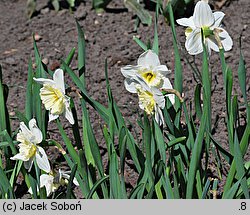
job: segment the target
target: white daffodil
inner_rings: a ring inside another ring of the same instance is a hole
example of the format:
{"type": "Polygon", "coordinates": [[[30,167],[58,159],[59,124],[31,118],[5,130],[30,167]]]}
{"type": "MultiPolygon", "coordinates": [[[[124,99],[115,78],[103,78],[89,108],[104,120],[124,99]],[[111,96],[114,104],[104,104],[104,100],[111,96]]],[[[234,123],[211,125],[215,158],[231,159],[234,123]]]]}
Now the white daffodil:
{"type": "Polygon", "coordinates": [[[49,110],[49,121],[51,121],[58,118],[60,114],[64,114],[67,120],[72,124],[74,124],[74,120],[72,112],[70,108],[70,99],[69,97],[65,95],[65,88],[63,71],[62,69],[58,69],[54,72],[53,76],[53,80],[49,79],[39,78],[34,78],[35,81],[43,85],[43,86],[40,90],[40,95],[42,102],[45,106],[46,110],[49,110]]]}
{"type": "MultiPolygon", "coordinates": [[[[45,186],[46,191],[48,197],[51,193],[52,193],[56,191],[60,186],[65,186],[63,185],[68,184],[68,180],[70,177],[70,171],[63,171],[59,169],[59,171],[55,176],[51,174],[42,174],[40,177],[40,188],[44,187],[45,186]]],[[[73,182],[76,186],[80,186],[79,185],[77,181],[75,177],[73,180],[73,182]]],[[[31,190],[28,191],[31,193],[31,190]]]]}
{"type": "Polygon", "coordinates": [[[221,26],[222,19],[226,15],[222,12],[215,12],[213,13],[209,5],[207,0],[202,0],[197,3],[195,7],[193,16],[189,18],[184,18],[176,20],[178,24],[187,27],[185,32],[186,36],[186,41],[185,46],[189,54],[196,55],[203,52],[201,29],[203,32],[204,42],[208,50],[209,54],[211,53],[211,49],[219,53],[219,49],[223,47],[225,51],[229,51],[232,48],[233,44],[232,38],[229,36],[228,32],[224,30],[221,26]]]}
{"type": "Polygon", "coordinates": [[[165,99],[161,91],[155,87],[149,87],[144,80],[139,77],[135,78],[136,82],[135,83],[135,87],[138,95],[139,101],[139,107],[143,110],[149,115],[153,115],[154,114],[156,122],[160,125],[164,124],[164,118],[162,112],[162,110],[165,106],[165,99]]]}
{"type": "Polygon", "coordinates": [[[43,136],[42,138],[42,133],[36,124],[36,120],[32,118],[29,122],[29,130],[27,127],[22,121],[20,124],[20,129],[21,129],[17,135],[17,141],[22,142],[18,145],[19,147],[19,153],[17,154],[13,157],[10,158],[13,160],[20,160],[24,161],[24,165],[27,170],[30,171],[33,164],[34,160],[35,159],[39,168],[48,173],[51,169],[50,170],[50,165],[46,154],[43,148],[36,145],[42,142],[43,136]]]}
{"type": "MultiPolygon", "coordinates": [[[[170,72],[167,67],[166,65],[161,65],[158,56],[151,50],[147,50],[147,51],[140,55],[137,64],[139,65],[135,66],[129,65],[122,68],[121,69],[122,74],[126,78],[124,84],[125,82],[125,87],[129,92],[133,93],[137,93],[136,83],[135,79],[138,75],[139,76],[146,82],[149,87],[154,87],[160,89],[160,88],[165,89],[173,89],[171,84],[167,76],[170,72]]],[[[168,96],[171,102],[174,103],[174,96],[175,95],[172,94],[168,95],[168,96]]]]}
{"type": "Polygon", "coordinates": [[[40,177],[40,188],[45,187],[47,195],[48,196],[52,193],[56,191],[59,188],[60,184],[56,183],[54,183],[54,176],[52,175],[46,174],[42,174],[40,177]]]}

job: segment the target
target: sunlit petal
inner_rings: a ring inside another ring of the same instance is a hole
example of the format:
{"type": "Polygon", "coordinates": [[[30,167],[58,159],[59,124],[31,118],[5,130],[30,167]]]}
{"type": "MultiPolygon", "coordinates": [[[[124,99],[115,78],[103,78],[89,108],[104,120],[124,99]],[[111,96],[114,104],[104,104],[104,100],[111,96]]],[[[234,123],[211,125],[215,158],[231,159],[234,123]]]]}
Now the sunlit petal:
{"type": "Polygon", "coordinates": [[[197,2],[196,6],[195,6],[193,18],[195,26],[200,28],[205,26],[209,27],[214,24],[215,20],[214,16],[210,7],[209,4],[203,1],[198,1],[200,2],[197,2]]]}
{"type": "Polygon", "coordinates": [[[138,61],[138,65],[142,66],[144,68],[153,68],[160,65],[160,61],[159,60],[158,55],[151,50],[149,50],[140,55],[138,61]]]}
{"type": "Polygon", "coordinates": [[[39,168],[48,173],[51,171],[50,165],[48,159],[47,154],[46,156],[45,150],[41,147],[38,146],[37,149],[38,149],[36,155],[36,161],[39,168]]]}
{"type": "Polygon", "coordinates": [[[65,94],[65,88],[64,77],[63,70],[62,69],[57,69],[54,73],[53,75],[53,79],[56,84],[57,88],[61,89],[64,94],[65,94]]]}
{"type": "Polygon", "coordinates": [[[193,16],[189,17],[191,18],[185,18],[177,19],[176,22],[180,25],[187,27],[189,27],[194,30],[196,27],[193,20],[193,16]]]}
{"type": "Polygon", "coordinates": [[[40,141],[41,143],[43,138],[41,130],[37,127],[36,121],[35,119],[31,119],[29,122],[29,128],[31,132],[33,135],[34,140],[32,142],[36,144],[40,143],[40,141]]]}

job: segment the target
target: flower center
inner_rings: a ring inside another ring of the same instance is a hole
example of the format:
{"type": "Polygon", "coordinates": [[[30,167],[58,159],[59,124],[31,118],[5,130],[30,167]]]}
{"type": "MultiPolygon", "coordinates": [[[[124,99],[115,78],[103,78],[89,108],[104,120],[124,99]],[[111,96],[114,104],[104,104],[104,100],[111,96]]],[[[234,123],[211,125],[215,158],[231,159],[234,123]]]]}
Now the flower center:
{"type": "Polygon", "coordinates": [[[205,26],[201,28],[203,32],[204,38],[206,38],[212,35],[213,35],[213,29],[212,31],[209,27],[205,26]]]}
{"type": "Polygon", "coordinates": [[[153,94],[147,91],[144,91],[138,88],[137,88],[139,99],[139,103],[142,109],[143,108],[145,110],[147,114],[153,114],[154,112],[155,104],[156,104],[154,99],[153,94]]]}
{"type": "Polygon", "coordinates": [[[149,83],[153,82],[156,77],[156,74],[151,71],[143,71],[142,70],[141,75],[147,83],[149,83]]]}
{"type": "Polygon", "coordinates": [[[20,144],[20,154],[21,154],[28,160],[33,157],[36,153],[37,148],[36,147],[36,146],[27,140],[24,141],[24,142],[20,144]]]}
{"type": "Polygon", "coordinates": [[[65,97],[61,90],[50,85],[46,84],[45,84],[43,88],[41,89],[40,94],[41,99],[47,110],[50,110],[51,114],[58,115],[64,112],[65,104],[65,97]]]}
{"type": "Polygon", "coordinates": [[[163,82],[162,76],[159,72],[155,72],[151,70],[146,69],[142,69],[144,70],[139,71],[139,73],[146,83],[150,86],[155,86],[155,87],[159,86],[164,83],[163,82]]]}

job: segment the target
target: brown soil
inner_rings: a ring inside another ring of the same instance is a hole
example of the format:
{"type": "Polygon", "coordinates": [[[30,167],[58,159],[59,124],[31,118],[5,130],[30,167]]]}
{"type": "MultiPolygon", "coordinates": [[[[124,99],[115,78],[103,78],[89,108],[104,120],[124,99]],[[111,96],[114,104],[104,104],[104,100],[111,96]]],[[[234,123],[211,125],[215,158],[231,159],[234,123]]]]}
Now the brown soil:
{"type": "MultiPolygon", "coordinates": [[[[28,61],[30,57],[34,60],[32,32],[41,36],[37,44],[42,57],[50,69],[54,69],[73,47],[77,47],[77,33],[74,16],[78,19],[85,32],[87,45],[87,59],[86,71],[87,87],[90,95],[102,104],[106,104],[107,98],[106,93],[104,71],[104,59],[108,58],[110,84],[116,101],[121,108],[124,117],[134,124],[137,118],[138,106],[137,96],[127,92],[123,84],[124,78],[119,71],[121,67],[128,64],[135,64],[138,57],[142,52],[141,48],[131,39],[138,34],[144,42],[153,38],[153,28],[140,25],[138,32],[133,31],[135,19],[132,14],[125,9],[121,1],[113,1],[105,13],[98,15],[91,8],[91,1],[82,2],[71,14],[66,8],[58,12],[48,8],[47,0],[38,0],[38,13],[29,21],[25,16],[25,10],[26,0],[0,0],[0,63],[3,68],[3,80],[10,88],[8,103],[10,114],[13,118],[12,124],[15,130],[20,123],[15,119],[15,110],[24,111],[25,87],[27,76],[28,61]]],[[[226,15],[223,22],[234,42],[233,50],[226,54],[227,61],[233,70],[234,80],[234,95],[239,94],[239,101],[243,102],[237,79],[237,70],[239,59],[239,37],[242,32],[242,52],[245,58],[247,70],[248,71],[250,66],[250,5],[249,0],[236,0],[221,9],[226,15]]],[[[220,66],[218,54],[213,52],[211,57],[212,81],[213,92],[212,99],[213,126],[215,126],[214,138],[226,148],[228,148],[227,135],[225,124],[225,115],[226,109],[224,100],[222,71],[220,66]]],[[[159,21],[160,59],[162,64],[166,64],[174,72],[172,37],[170,27],[166,27],[162,18],[159,21]]],[[[193,97],[195,82],[190,68],[183,60],[184,76],[184,97],[187,102],[193,97]]],[[[92,110],[91,117],[96,134],[96,138],[100,141],[105,160],[105,146],[103,142],[99,119],[92,110]]],[[[177,25],[177,33],[181,46],[184,47],[185,36],[183,27],[177,25]]],[[[135,182],[136,175],[128,168],[127,174],[128,182],[133,186],[135,182]]],[[[49,127],[53,134],[53,138],[58,138],[58,134],[53,123],[49,127]]],[[[250,85],[250,72],[247,76],[247,90],[249,99],[250,85]]],[[[57,153],[52,151],[50,158],[55,160],[57,153]]],[[[187,55],[191,61],[193,60],[183,48],[183,55],[187,55]]],[[[250,156],[249,151],[244,159],[249,160],[250,156]]],[[[71,65],[76,70],[76,60],[71,65]]],[[[196,61],[200,67],[200,56],[196,61]]],[[[171,79],[173,84],[174,73],[172,72],[171,79]]],[[[73,84],[68,78],[66,83],[73,84]]]]}

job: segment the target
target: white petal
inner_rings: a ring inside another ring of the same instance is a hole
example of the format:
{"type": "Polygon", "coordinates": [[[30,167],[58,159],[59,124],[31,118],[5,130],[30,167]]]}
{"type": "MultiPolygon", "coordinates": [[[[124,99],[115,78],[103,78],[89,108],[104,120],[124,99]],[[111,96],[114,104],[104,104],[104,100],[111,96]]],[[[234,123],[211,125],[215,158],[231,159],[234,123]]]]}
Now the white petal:
{"type": "Polygon", "coordinates": [[[163,116],[162,111],[157,105],[155,108],[155,118],[156,122],[160,125],[163,125],[161,124],[165,125],[164,117],[163,116]]]}
{"type": "Polygon", "coordinates": [[[215,43],[217,42],[212,39],[214,38],[210,38],[210,37],[206,39],[207,43],[208,49],[211,49],[217,52],[219,52],[219,48],[217,44],[215,43]]]}
{"type": "Polygon", "coordinates": [[[215,19],[211,9],[208,3],[207,3],[203,1],[198,1],[200,2],[197,2],[196,6],[195,6],[193,18],[195,26],[199,28],[202,27],[209,27],[214,24],[215,19]]]}
{"type": "Polygon", "coordinates": [[[64,94],[65,94],[65,87],[64,78],[64,74],[62,69],[58,69],[54,72],[53,77],[53,79],[56,84],[57,88],[61,89],[64,94]]]}
{"type": "Polygon", "coordinates": [[[69,106],[66,106],[65,109],[65,117],[70,123],[71,124],[73,125],[75,123],[72,112],[69,106]]]}
{"type": "Polygon", "coordinates": [[[58,118],[60,116],[58,115],[49,114],[49,122],[50,122],[58,118]]]}
{"type": "Polygon", "coordinates": [[[172,85],[169,79],[167,78],[162,79],[164,80],[164,82],[162,88],[165,89],[173,89],[172,85]]]}
{"type": "MultiPolygon", "coordinates": [[[[64,172],[60,173],[62,174],[62,177],[69,180],[70,179],[70,175],[69,175],[64,172]]],[[[74,176],[73,183],[77,186],[79,186],[79,184],[76,178],[74,176]]]]}
{"type": "Polygon", "coordinates": [[[129,78],[134,77],[138,70],[139,69],[142,67],[138,66],[134,66],[128,65],[122,68],[121,69],[121,73],[122,73],[124,77],[129,78]]]}
{"type": "Polygon", "coordinates": [[[50,175],[44,174],[43,173],[40,177],[40,186],[41,188],[45,186],[47,194],[48,197],[51,193],[52,191],[52,189],[54,177],[50,175]]]}
{"type": "Polygon", "coordinates": [[[169,94],[165,96],[168,97],[170,101],[174,106],[175,102],[175,95],[173,94],[169,94]]]}
{"type": "Polygon", "coordinates": [[[28,161],[28,159],[24,156],[19,153],[17,154],[9,159],[14,160],[28,161]]]}
{"type": "Polygon", "coordinates": [[[221,39],[222,44],[225,51],[227,51],[231,50],[233,45],[233,41],[231,37],[230,36],[227,31],[221,28],[218,28],[223,31],[219,34],[219,35],[221,39]]]}
{"type": "Polygon", "coordinates": [[[47,154],[46,156],[45,150],[41,147],[37,147],[36,160],[38,167],[44,171],[48,173],[51,171],[50,165],[48,159],[47,154]]]}
{"type": "Polygon", "coordinates": [[[33,143],[38,144],[38,143],[42,142],[43,137],[42,134],[41,130],[37,127],[36,121],[35,119],[31,119],[29,122],[29,128],[35,138],[33,141],[33,143]]]}
{"type": "Polygon", "coordinates": [[[192,28],[194,30],[196,28],[193,20],[193,16],[189,17],[191,18],[185,18],[177,19],[176,21],[178,24],[183,26],[192,28]]]}
{"type": "Polygon", "coordinates": [[[22,131],[23,135],[29,139],[31,138],[32,134],[31,132],[27,127],[24,122],[21,122],[20,125],[21,133],[22,131]]]}
{"type": "Polygon", "coordinates": [[[124,83],[126,90],[132,93],[137,93],[137,91],[135,85],[135,81],[131,79],[127,78],[126,78],[124,82],[124,83]]]}
{"type": "Polygon", "coordinates": [[[154,87],[153,88],[152,86],[151,91],[153,94],[155,100],[158,106],[162,109],[165,107],[165,100],[164,96],[163,96],[161,91],[158,89],[154,87]]]}
{"type": "MultiPolygon", "coordinates": [[[[173,89],[172,85],[169,79],[167,78],[165,78],[164,81],[162,88],[165,89],[173,89]]],[[[169,94],[165,96],[168,97],[173,105],[175,102],[175,95],[173,94],[169,94]]]]}
{"type": "Polygon", "coordinates": [[[187,38],[185,45],[186,48],[189,53],[189,54],[194,55],[201,53],[202,53],[203,49],[201,37],[201,33],[199,29],[197,29],[191,32],[187,38]]]}
{"type": "Polygon", "coordinates": [[[169,71],[166,65],[160,65],[156,67],[152,70],[155,72],[159,72],[163,75],[165,76],[170,73],[170,69],[169,71]]]}
{"type": "Polygon", "coordinates": [[[215,20],[214,24],[209,28],[212,30],[215,28],[219,27],[221,24],[223,17],[224,19],[225,14],[223,12],[217,11],[213,13],[215,20]]]}
{"type": "Polygon", "coordinates": [[[142,66],[144,68],[153,68],[160,65],[160,61],[159,60],[158,55],[151,50],[147,50],[147,51],[140,55],[138,61],[138,65],[142,66]]]}
{"type": "Polygon", "coordinates": [[[33,78],[33,80],[34,80],[40,84],[45,85],[43,84],[53,85],[51,86],[56,86],[56,84],[53,80],[49,79],[41,78],[33,78]]]}

